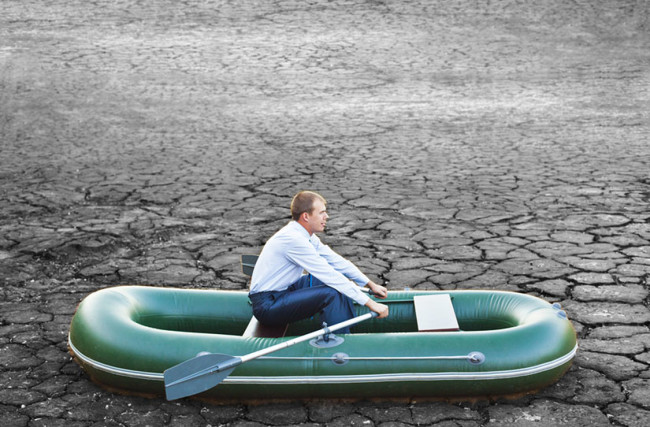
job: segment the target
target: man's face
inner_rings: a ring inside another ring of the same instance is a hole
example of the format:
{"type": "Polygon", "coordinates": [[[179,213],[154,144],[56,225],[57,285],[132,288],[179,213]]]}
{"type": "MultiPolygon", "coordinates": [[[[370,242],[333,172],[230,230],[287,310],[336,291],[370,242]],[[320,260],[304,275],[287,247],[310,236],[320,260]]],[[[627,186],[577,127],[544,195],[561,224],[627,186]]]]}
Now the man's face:
{"type": "Polygon", "coordinates": [[[326,224],[327,220],[329,217],[326,211],[326,207],[324,203],[320,200],[316,200],[313,205],[312,212],[307,214],[307,223],[312,234],[324,231],[326,224]]]}

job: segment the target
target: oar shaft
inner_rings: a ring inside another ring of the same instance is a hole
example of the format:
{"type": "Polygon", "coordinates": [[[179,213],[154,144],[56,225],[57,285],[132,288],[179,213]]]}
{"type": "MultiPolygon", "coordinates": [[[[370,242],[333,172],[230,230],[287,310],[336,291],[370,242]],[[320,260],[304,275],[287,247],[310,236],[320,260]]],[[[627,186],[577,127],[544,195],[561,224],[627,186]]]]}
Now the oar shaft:
{"type": "Polygon", "coordinates": [[[273,352],[292,346],[298,343],[306,341],[320,336],[346,327],[361,322],[377,315],[376,313],[371,312],[339,323],[313,332],[263,349],[243,356],[241,356],[242,363],[252,360],[273,352]]]}
{"type": "Polygon", "coordinates": [[[240,357],[211,353],[200,355],[167,369],[164,374],[166,396],[168,400],[172,400],[200,393],[219,384],[238,366],[245,362],[259,357],[291,346],[296,344],[360,322],[379,315],[375,312],[371,312],[319,330],[240,357]]]}

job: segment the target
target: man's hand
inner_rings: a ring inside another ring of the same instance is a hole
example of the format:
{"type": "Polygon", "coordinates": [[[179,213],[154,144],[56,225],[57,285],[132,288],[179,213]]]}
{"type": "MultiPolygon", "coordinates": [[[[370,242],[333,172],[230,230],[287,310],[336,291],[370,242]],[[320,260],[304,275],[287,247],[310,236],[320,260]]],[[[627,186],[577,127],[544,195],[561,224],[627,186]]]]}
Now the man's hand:
{"type": "Polygon", "coordinates": [[[371,299],[364,305],[366,306],[372,311],[378,313],[378,317],[376,318],[385,318],[389,316],[389,308],[386,304],[379,303],[371,299]]]}
{"type": "Polygon", "coordinates": [[[372,281],[369,281],[366,285],[375,296],[379,298],[383,299],[387,297],[387,289],[383,286],[377,284],[372,281]]]}

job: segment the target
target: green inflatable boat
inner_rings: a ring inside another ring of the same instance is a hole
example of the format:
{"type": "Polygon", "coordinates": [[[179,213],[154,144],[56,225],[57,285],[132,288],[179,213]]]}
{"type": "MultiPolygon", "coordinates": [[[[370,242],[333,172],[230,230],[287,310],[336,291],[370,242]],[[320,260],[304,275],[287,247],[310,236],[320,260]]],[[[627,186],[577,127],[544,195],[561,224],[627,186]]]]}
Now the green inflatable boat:
{"type": "MultiPolygon", "coordinates": [[[[194,359],[213,354],[230,355],[245,362],[224,374],[215,387],[206,387],[198,396],[223,400],[333,398],[388,398],[433,397],[446,399],[481,398],[519,395],[532,392],[555,382],[567,371],[577,350],[575,330],[560,307],[530,295],[496,291],[417,291],[391,292],[383,302],[390,306],[390,316],[385,319],[369,319],[355,325],[352,334],[337,337],[325,330],[320,338],[296,343],[292,340],[323,328],[316,318],[298,322],[279,332],[250,331],[255,323],[247,293],[238,291],[196,290],[138,286],[125,286],[104,289],[91,294],[81,302],[72,320],[69,338],[70,352],[92,379],[110,389],[148,395],[165,395],[165,371],[194,359]],[[414,297],[448,294],[458,326],[457,331],[419,331],[414,297]],[[283,343],[291,345],[250,360],[243,357],[283,343]]],[[[367,308],[358,306],[358,315],[368,313],[367,308]]],[[[200,374],[207,377],[220,373],[205,371],[200,374]]]]}

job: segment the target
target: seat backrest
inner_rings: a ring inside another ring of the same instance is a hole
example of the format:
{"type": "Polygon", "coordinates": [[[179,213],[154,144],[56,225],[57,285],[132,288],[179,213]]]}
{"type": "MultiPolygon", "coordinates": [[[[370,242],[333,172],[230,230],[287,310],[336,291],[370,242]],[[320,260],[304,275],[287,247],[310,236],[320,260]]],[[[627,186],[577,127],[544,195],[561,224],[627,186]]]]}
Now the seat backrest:
{"type": "Polygon", "coordinates": [[[243,275],[244,274],[248,276],[252,276],[254,268],[258,258],[258,255],[241,255],[241,263],[243,275]]]}

